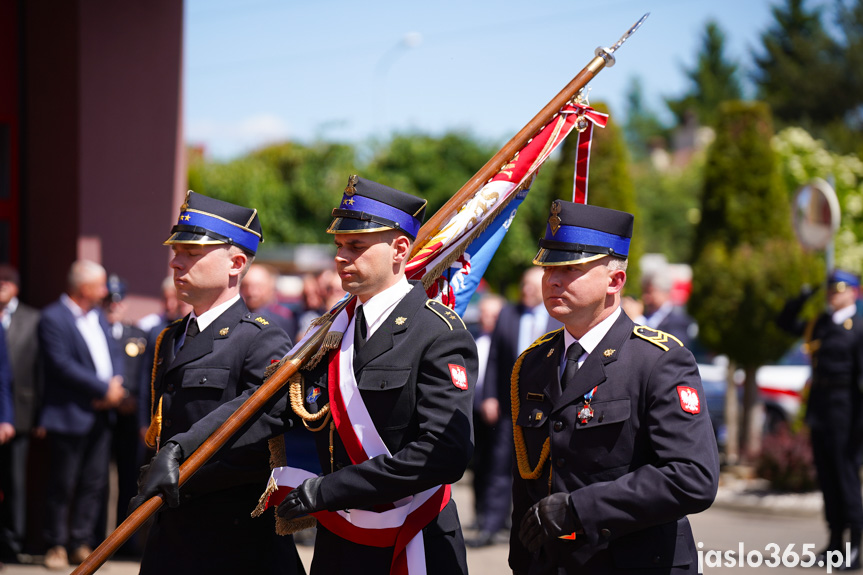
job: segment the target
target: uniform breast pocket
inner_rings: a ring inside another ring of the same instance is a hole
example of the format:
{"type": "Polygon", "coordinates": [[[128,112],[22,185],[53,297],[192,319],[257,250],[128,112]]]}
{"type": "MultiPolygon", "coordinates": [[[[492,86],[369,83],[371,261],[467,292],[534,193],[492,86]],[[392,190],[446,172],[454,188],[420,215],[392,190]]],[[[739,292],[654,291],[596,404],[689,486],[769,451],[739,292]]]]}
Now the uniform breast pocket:
{"type": "Polygon", "coordinates": [[[627,464],[631,460],[632,452],[631,423],[630,424],[631,406],[630,398],[599,402],[593,402],[593,417],[583,423],[576,417],[581,408],[580,403],[567,409],[567,416],[574,424],[575,429],[571,436],[571,448],[579,454],[579,460],[587,474],[596,473],[627,464]]]}
{"type": "Polygon", "coordinates": [[[407,385],[410,380],[411,368],[405,369],[367,368],[361,372],[358,382],[358,387],[361,391],[368,410],[373,420],[380,429],[397,429],[407,426],[414,410],[414,400],[411,386],[407,385]]]}
{"type": "Polygon", "coordinates": [[[181,386],[185,390],[200,390],[207,393],[212,393],[219,391],[218,395],[221,396],[221,392],[227,388],[230,378],[230,368],[211,367],[205,368],[192,368],[188,369],[184,372],[181,386]]]}

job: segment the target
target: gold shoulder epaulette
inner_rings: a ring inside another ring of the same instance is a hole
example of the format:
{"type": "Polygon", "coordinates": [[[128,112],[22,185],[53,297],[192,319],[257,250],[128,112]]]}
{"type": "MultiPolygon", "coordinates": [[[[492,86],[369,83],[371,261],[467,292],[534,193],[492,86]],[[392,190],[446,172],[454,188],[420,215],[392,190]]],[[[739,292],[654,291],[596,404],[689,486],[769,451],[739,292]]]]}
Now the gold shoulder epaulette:
{"type": "Polygon", "coordinates": [[[522,354],[525,354],[531,350],[549,341],[550,340],[565,328],[561,328],[554,330],[543,335],[526,348],[522,354]]]}
{"type": "Polygon", "coordinates": [[[666,351],[670,349],[670,345],[676,343],[678,347],[683,347],[683,343],[676,337],[668,333],[647,326],[637,325],[633,331],[635,335],[645,340],[650,342],[666,351]]]}
{"type": "Polygon", "coordinates": [[[427,300],[425,306],[445,321],[451,330],[453,330],[458,327],[462,329],[467,329],[461,317],[451,309],[438,301],[429,299],[427,300]]]}

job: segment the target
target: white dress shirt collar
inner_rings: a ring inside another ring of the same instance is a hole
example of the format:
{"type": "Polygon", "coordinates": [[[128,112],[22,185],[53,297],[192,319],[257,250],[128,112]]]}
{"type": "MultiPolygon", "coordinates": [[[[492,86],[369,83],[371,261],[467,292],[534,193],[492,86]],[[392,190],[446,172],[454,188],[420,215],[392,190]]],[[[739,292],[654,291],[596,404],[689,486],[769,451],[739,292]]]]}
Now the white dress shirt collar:
{"type": "Polygon", "coordinates": [[[367,326],[367,339],[371,337],[372,335],[388,316],[397,304],[410,292],[413,287],[403,275],[398,282],[392,286],[373,296],[362,305],[363,311],[367,326]]]}
{"type": "Polygon", "coordinates": [[[852,304],[836,311],[832,315],[832,319],[833,323],[837,325],[842,324],[846,320],[852,317],[856,314],[857,310],[856,304],[852,304]]]}
{"type": "MultiPolygon", "coordinates": [[[[621,309],[619,305],[609,316],[591,329],[581,338],[577,340],[570,334],[568,330],[564,329],[564,340],[565,345],[564,350],[568,349],[569,345],[577,341],[585,351],[579,358],[579,366],[584,362],[587,356],[595,349],[610,330],[612,326],[621,314],[621,309]]],[[[562,359],[561,365],[566,361],[564,352],[562,359]]]]}
{"type": "Polygon", "coordinates": [[[194,311],[191,312],[191,317],[197,320],[199,330],[202,331],[214,321],[236,302],[241,297],[237,293],[233,298],[205,312],[199,316],[196,316],[194,311]]]}

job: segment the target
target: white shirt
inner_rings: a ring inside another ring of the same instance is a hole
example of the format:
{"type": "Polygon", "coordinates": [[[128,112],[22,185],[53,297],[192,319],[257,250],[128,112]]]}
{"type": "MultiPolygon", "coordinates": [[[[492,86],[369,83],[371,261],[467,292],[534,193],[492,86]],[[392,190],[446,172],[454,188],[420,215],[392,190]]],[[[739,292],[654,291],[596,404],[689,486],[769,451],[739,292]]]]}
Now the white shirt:
{"type": "Polygon", "coordinates": [[[852,304],[836,311],[832,315],[832,319],[833,323],[837,325],[842,324],[846,320],[852,317],[856,314],[857,310],[856,304],[852,304]]]}
{"type": "MultiPolygon", "coordinates": [[[[579,368],[583,364],[589,354],[595,349],[610,330],[612,326],[621,314],[621,309],[619,305],[610,315],[590,330],[581,338],[577,340],[570,334],[568,330],[564,329],[564,340],[565,345],[564,350],[568,349],[571,344],[575,342],[579,343],[584,350],[578,361],[579,368]]],[[[566,362],[566,355],[564,352],[561,362],[561,375],[566,362]]]]}
{"type": "Polygon", "coordinates": [[[0,312],[0,322],[2,322],[2,328],[7,331],[8,331],[11,324],[12,316],[17,309],[19,302],[17,297],[13,297],[2,312],[0,312]]]}
{"type": "MultiPolygon", "coordinates": [[[[367,327],[367,331],[366,340],[370,339],[375,331],[381,326],[383,322],[402,299],[410,292],[413,287],[403,275],[400,280],[392,286],[373,296],[362,305],[363,312],[367,327]]],[[[352,324],[349,329],[353,328],[354,319],[352,324]]]]}
{"type": "Polygon", "coordinates": [[[61,294],[60,301],[74,314],[76,326],[86,343],[95,367],[98,380],[108,383],[114,374],[114,370],[106,336],[99,321],[99,311],[94,308],[87,312],[80,307],[66,294],[61,294]]]}
{"type": "Polygon", "coordinates": [[[644,319],[644,325],[656,329],[674,309],[674,304],[670,301],[666,301],[652,314],[644,319]]]}
{"type": "Polygon", "coordinates": [[[519,322],[519,329],[517,346],[519,354],[529,347],[534,341],[543,335],[548,324],[549,315],[544,304],[540,304],[524,312],[520,317],[519,322]]]}
{"type": "MultiPolygon", "coordinates": [[[[205,312],[200,316],[196,316],[194,310],[190,314],[190,319],[186,326],[186,331],[194,318],[197,322],[199,332],[202,331],[212,323],[239,299],[241,295],[237,294],[233,298],[205,312]]],[[[176,350],[179,350],[185,342],[186,332],[184,332],[182,338],[177,344],[176,350]]]]}

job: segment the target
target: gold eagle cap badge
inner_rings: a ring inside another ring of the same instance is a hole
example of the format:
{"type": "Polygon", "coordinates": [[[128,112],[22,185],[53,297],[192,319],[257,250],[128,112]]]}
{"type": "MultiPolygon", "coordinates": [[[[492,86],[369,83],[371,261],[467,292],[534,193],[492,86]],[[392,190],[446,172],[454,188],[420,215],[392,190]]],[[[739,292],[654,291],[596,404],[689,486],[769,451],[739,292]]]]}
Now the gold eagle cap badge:
{"type": "Polygon", "coordinates": [[[562,208],[559,202],[555,200],[556,201],[552,202],[550,210],[552,215],[549,218],[548,222],[551,229],[552,235],[555,235],[560,227],[561,223],[561,219],[559,216],[562,210],[562,208]]]}
{"type": "Polygon", "coordinates": [[[188,190],[185,197],[184,202],[180,207],[180,211],[183,212],[187,211],[187,210],[189,206],[190,195],[192,191],[188,190]]]}
{"type": "Polygon", "coordinates": [[[344,191],[347,196],[353,196],[356,192],[355,187],[359,180],[358,175],[354,174],[354,175],[349,176],[348,183],[344,191]]]}

